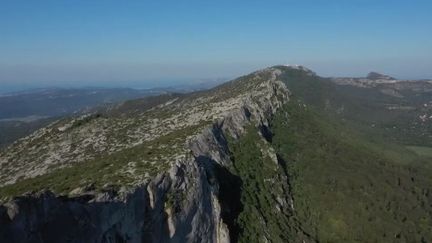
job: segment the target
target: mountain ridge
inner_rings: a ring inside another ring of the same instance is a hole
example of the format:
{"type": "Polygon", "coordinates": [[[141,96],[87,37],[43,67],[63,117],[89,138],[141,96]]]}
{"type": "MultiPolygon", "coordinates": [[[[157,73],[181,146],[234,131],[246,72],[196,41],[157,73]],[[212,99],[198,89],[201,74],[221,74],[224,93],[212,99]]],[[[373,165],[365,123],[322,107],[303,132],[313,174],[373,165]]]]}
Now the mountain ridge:
{"type": "MultiPolygon", "coordinates": [[[[22,242],[54,241],[59,242],[203,242],[317,242],[326,241],[347,242],[370,239],[383,242],[421,241],[429,239],[430,222],[418,215],[432,215],[428,203],[431,199],[425,188],[431,180],[423,173],[431,170],[421,162],[426,159],[398,145],[383,145],[380,139],[370,141],[352,131],[352,127],[371,136],[370,125],[381,126],[374,113],[391,112],[385,102],[411,102],[410,87],[398,87],[403,97],[396,97],[382,92],[377,88],[340,85],[333,79],[320,77],[308,69],[297,66],[274,66],[244,76],[210,90],[183,95],[174,94],[122,103],[115,107],[77,118],[61,120],[14,145],[10,152],[0,154],[1,176],[0,194],[5,203],[0,207],[0,240],[22,242]],[[361,222],[370,222],[363,227],[368,234],[361,234],[350,213],[339,215],[325,213],[334,212],[333,201],[339,202],[341,211],[353,197],[361,204],[354,212],[361,222]],[[381,196],[381,185],[386,186],[389,197],[406,198],[388,206],[386,197],[381,196]],[[378,102],[364,106],[360,98],[366,94],[378,102]],[[75,146],[62,151],[65,140],[75,138],[68,143],[75,146]],[[377,197],[357,197],[349,193],[366,193],[377,197]],[[378,207],[386,207],[386,214],[375,213],[378,207]],[[357,119],[359,114],[370,114],[362,120],[357,119]],[[401,206],[409,215],[396,211],[401,206]],[[408,202],[423,206],[412,208],[408,202]],[[94,139],[100,136],[109,140],[94,139]],[[47,159],[46,154],[56,154],[47,159]],[[379,174],[387,170],[393,173],[379,174]]],[[[418,120],[417,113],[409,113],[410,118],[418,120]]],[[[423,99],[409,105],[423,105],[423,99]]]]}
{"type": "MultiPolygon", "coordinates": [[[[140,193],[141,200],[145,200],[150,218],[144,217],[138,220],[149,220],[153,223],[147,226],[148,230],[153,229],[156,233],[150,236],[154,241],[181,241],[188,235],[188,241],[200,240],[218,242],[229,242],[229,235],[226,224],[221,221],[220,208],[217,198],[217,183],[212,185],[213,178],[218,177],[209,168],[222,166],[230,163],[225,133],[235,138],[244,132],[244,126],[248,123],[260,124],[265,127],[267,116],[272,113],[287,100],[288,92],[280,82],[276,80],[277,70],[273,69],[267,69],[249,75],[247,79],[242,78],[219,87],[210,92],[222,93],[224,96],[222,100],[218,97],[207,96],[208,99],[216,98],[216,114],[226,114],[220,118],[216,116],[216,123],[198,133],[195,139],[189,139],[187,143],[191,152],[187,152],[181,157],[173,160],[168,173],[163,172],[149,180],[140,179],[135,187],[140,193]],[[234,83],[239,90],[248,90],[247,95],[237,94],[235,90],[231,89],[234,83]],[[187,197],[187,200],[178,201],[177,197],[187,197]],[[166,228],[166,232],[159,232],[158,227],[166,228]],[[225,110],[221,110],[220,102],[224,103],[225,110]],[[192,229],[186,230],[187,225],[191,225],[192,229]],[[189,191],[188,195],[184,195],[185,191],[189,191]],[[179,203],[183,206],[177,209],[179,203]]],[[[102,192],[91,195],[90,206],[92,202],[123,201],[123,206],[114,207],[121,212],[132,210],[127,195],[131,195],[126,188],[120,190],[121,193],[117,196],[109,192],[109,188],[103,185],[102,192]]],[[[28,216],[24,215],[22,211],[15,211],[14,208],[22,208],[21,201],[19,200],[5,206],[8,213],[12,227],[28,216]]],[[[44,193],[36,197],[49,204],[42,207],[59,203],[54,196],[44,193]]],[[[188,107],[188,100],[173,100],[158,106],[158,111],[176,103],[188,107]]],[[[134,241],[138,241],[143,234],[120,230],[134,241]]],[[[96,239],[104,239],[109,236],[97,234],[98,230],[107,231],[102,224],[91,237],[96,237],[96,239]]],[[[72,189],[72,195],[79,190],[81,195],[87,189],[72,189]]],[[[69,213],[69,204],[65,202],[60,204],[69,213]]],[[[97,218],[112,217],[105,215],[97,215],[92,220],[97,220],[97,218]]],[[[126,218],[119,218],[117,223],[123,224],[126,218]]],[[[128,225],[133,229],[142,224],[128,225]]],[[[22,239],[17,235],[12,234],[11,238],[22,239]]],[[[195,108],[197,99],[192,98],[195,108]]],[[[43,224],[37,220],[33,224],[43,224]]],[[[208,114],[216,115],[214,110],[208,114]]],[[[2,183],[9,183],[3,178],[2,183]]],[[[135,210],[134,214],[140,215],[141,214],[135,210]]],[[[197,98],[202,99],[202,93],[197,98]]],[[[190,115],[196,115],[196,110],[190,115]]],[[[35,208],[36,213],[41,209],[35,208]]],[[[53,217],[57,217],[55,211],[53,217]]],[[[87,241],[94,238],[86,238],[87,241]]],[[[3,159],[2,168],[5,164],[3,159]]]]}
{"type": "MultiPolygon", "coordinates": [[[[248,90],[249,85],[256,85],[260,89],[260,84],[247,83],[238,78],[236,85],[240,90],[232,90],[231,83],[224,84],[230,89],[227,93],[224,85],[208,92],[192,94],[186,97],[175,96],[163,103],[130,117],[119,116],[114,118],[114,125],[110,119],[102,114],[85,115],[75,119],[60,121],[40,130],[20,143],[25,147],[20,148],[19,144],[9,148],[7,152],[2,152],[0,163],[4,169],[7,164],[14,163],[14,170],[18,173],[11,173],[16,176],[33,175],[39,175],[39,172],[32,173],[27,170],[21,170],[16,163],[22,163],[27,167],[32,163],[45,171],[47,167],[42,167],[44,163],[53,167],[57,164],[67,164],[92,159],[94,154],[101,153],[111,153],[123,148],[129,148],[165,135],[174,130],[186,128],[190,126],[201,126],[213,119],[230,110],[240,106],[249,99],[255,99],[251,90],[251,97],[240,92],[248,90]],[[30,148],[33,142],[44,138],[49,137],[48,144],[36,145],[34,153],[41,153],[48,157],[36,159],[31,157],[27,159],[19,156],[27,154],[19,152],[30,148]],[[112,136],[123,136],[120,138],[114,138],[107,142],[105,134],[112,136]],[[215,93],[220,93],[228,99],[221,101],[219,96],[214,96],[215,93]],[[71,149],[70,144],[84,144],[84,146],[71,149]],[[93,151],[87,152],[88,156],[84,152],[88,145],[93,151]],[[116,144],[118,148],[107,148],[111,144],[116,144]],[[204,107],[211,102],[216,103],[211,107],[204,107]],[[65,143],[71,137],[79,142],[70,141],[65,143]],[[121,138],[131,141],[120,142],[121,138]],[[14,161],[7,160],[12,157],[14,161]],[[88,138],[94,138],[91,142],[88,138]],[[169,116],[166,120],[165,115],[169,116]],[[98,125],[90,126],[95,123],[98,125]],[[81,134],[83,130],[87,131],[81,134]]],[[[266,95],[267,90],[257,90],[258,94],[256,98],[260,99],[259,95],[266,95]]],[[[0,181],[7,184],[15,182],[2,177],[0,181]]],[[[262,71],[251,75],[268,75],[262,71]]],[[[274,77],[268,77],[272,78],[269,83],[275,82],[274,77]]]]}

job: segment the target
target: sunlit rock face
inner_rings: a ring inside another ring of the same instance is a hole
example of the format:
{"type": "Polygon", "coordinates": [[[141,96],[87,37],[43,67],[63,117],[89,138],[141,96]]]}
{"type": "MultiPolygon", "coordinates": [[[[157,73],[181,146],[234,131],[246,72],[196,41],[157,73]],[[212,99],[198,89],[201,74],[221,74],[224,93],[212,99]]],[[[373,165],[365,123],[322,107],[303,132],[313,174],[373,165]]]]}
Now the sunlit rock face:
{"type": "MultiPolygon", "coordinates": [[[[3,196],[4,203],[0,208],[0,242],[230,242],[232,225],[228,222],[227,213],[235,207],[226,203],[221,197],[226,186],[221,186],[221,180],[237,178],[225,168],[232,165],[227,139],[240,139],[248,126],[258,127],[262,131],[267,131],[271,116],[289,100],[290,93],[283,82],[277,79],[283,71],[275,67],[259,71],[207,91],[183,95],[164,96],[151,107],[141,108],[142,100],[127,102],[98,113],[58,121],[19,141],[3,152],[0,157],[1,173],[0,181],[2,185],[17,190],[3,196]],[[34,188],[23,189],[20,183],[37,181],[34,188]],[[106,162],[92,175],[88,166],[106,162]],[[63,181],[58,181],[56,177],[63,178],[61,173],[68,174],[63,181]]],[[[261,147],[277,162],[276,156],[270,147],[261,147]]],[[[265,133],[261,131],[260,135],[265,142],[265,133]]],[[[290,204],[280,199],[281,203],[290,204]]]]}

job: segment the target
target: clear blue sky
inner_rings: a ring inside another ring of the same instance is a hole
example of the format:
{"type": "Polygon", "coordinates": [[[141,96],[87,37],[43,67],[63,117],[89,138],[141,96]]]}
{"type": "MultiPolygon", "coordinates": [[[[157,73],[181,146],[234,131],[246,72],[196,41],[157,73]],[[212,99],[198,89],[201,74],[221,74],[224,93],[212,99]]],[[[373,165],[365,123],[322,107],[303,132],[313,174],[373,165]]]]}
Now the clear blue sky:
{"type": "Polygon", "coordinates": [[[379,71],[403,78],[432,78],[432,1],[349,0],[245,1],[204,0],[196,1],[179,0],[173,1],[68,0],[0,0],[0,89],[20,85],[24,87],[47,85],[57,86],[84,85],[152,86],[180,82],[194,81],[207,78],[232,77],[263,67],[276,64],[303,64],[325,76],[361,76],[371,70],[379,71]]]}

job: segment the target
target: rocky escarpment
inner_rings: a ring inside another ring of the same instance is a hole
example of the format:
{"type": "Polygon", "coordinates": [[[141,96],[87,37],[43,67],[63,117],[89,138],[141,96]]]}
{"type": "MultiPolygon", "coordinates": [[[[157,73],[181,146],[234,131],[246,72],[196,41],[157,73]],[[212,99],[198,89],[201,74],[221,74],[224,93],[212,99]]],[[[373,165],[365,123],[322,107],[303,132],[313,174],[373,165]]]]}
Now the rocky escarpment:
{"type": "MultiPolygon", "coordinates": [[[[194,120],[200,121],[203,114],[212,122],[202,128],[198,126],[199,132],[185,136],[186,145],[173,156],[163,159],[171,160],[168,171],[161,171],[155,177],[147,176],[140,179],[134,179],[134,184],[119,188],[106,186],[97,190],[90,184],[75,189],[67,195],[60,196],[47,191],[20,196],[0,206],[0,242],[230,242],[236,231],[232,218],[238,208],[234,202],[222,197],[226,192],[223,188],[238,186],[239,178],[227,169],[233,162],[230,156],[228,138],[237,139],[243,136],[247,126],[257,127],[261,131],[260,135],[264,142],[270,117],[289,99],[289,92],[285,86],[278,78],[281,72],[278,68],[270,68],[253,74],[246,79],[242,79],[216,88],[212,94],[219,93],[218,97],[199,96],[187,104],[205,104],[206,110],[192,110],[188,115],[190,123],[182,122],[182,129],[187,126],[196,128],[194,120]],[[234,98],[226,95],[234,90],[238,92],[234,98]],[[213,105],[208,109],[208,101],[213,105]]],[[[277,157],[271,149],[266,149],[265,153],[277,160],[277,157]]],[[[280,204],[290,205],[289,199],[279,199],[280,204]]],[[[163,127],[155,125],[154,130],[164,134],[163,127]]],[[[174,100],[158,108],[169,107],[178,101],[174,100]]],[[[102,140],[99,151],[105,151],[106,144],[102,140]]],[[[61,161],[61,156],[53,156],[50,161],[61,161]]],[[[15,182],[16,178],[5,178],[4,181],[15,182]]],[[[166,119],[158,122],[165,124],[166,119]]],[[[183,114],[182,109],[177,117],[183,114]]],[[[132,131],[142,131],[137,128],[132,131]]],[[[118,146],[127,147],[131,145],[118,146]]]]}
{"type": "Polygon", "coordinates": [[[85,194],[75,197],[59,197],[49,192],[42,193],[35,195],[19,197],[1,207],[0,238],[2,242],[187,242],[228,242],[228,233],[221,222],[219,210],[213,190],[206,176],[204,169],[192,159],[178,164],[171,169],[169,173],[162,174],[150,182],[136,188],[130,192],[125,192],[107,191],[96,194],[85,194]]]}

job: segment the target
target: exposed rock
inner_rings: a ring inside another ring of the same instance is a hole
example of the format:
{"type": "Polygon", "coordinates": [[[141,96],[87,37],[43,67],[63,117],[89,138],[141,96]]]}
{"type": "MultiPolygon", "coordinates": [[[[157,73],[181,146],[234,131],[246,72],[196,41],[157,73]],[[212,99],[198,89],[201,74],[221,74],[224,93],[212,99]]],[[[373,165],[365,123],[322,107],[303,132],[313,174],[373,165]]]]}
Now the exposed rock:
{"type": "Polygon", "coordinates": [[[394,80],[396,79],[392,77],[387,75],[382,74],[375,72],[370,72],[367,76],[366,78],[368,79],[375,80],[394,80]]]}
{"type": "MultiPolygon", "coordinates": [[[[33,194],[16,198],[0,207],[0,242],[221,242],[230,242],[230,230],[231,224],[222,218],[222,213],[227,210],[219,197],[221,191],[220,180],[234,177],[224,168],[231,165],[227,137],[239,138],[244,132],[246,126],[267,127],[271,117],[284,103],[288,102],[290,93],[282,82],[276,79],[281,71],[276,68],[270,68],[252,74],[249,79],[236,81],[235,88],[231,88],[232,83],[217,88],[208,93],[189,100],[180,100],[174,99],[157,107],[153,112],[159,112],[164,109],[171,112],[168,116],[155,122],[151,122],[150,112],[143,115],[139,124],[129,125],[127,118],[119,126],[123,129],[126,125],[129,130],[123,130],[129,134],[140,133],[140,136],[129,137],[130,141],[113,149],[118,150],[143,142],[138,139],[151,141],[167,133],[180,128],[191,127],[203,121],[211,121],[211,123],[190,134],[175,146],[182,148],[164,159],[170,165],[170,169],[166,171],[161,170],[156,177],[136,179],[132,187],[117,190],[107,183],[98,194],[93,187],[80,187],[68,192],[69,196],[61,196],[48,192],[33,194]],[[222,169],[225,173],[222,179],[220,172],[222,169]]],[[[26,175],[31,169],[33,175],[49,173],[47,164],[58,165],[74,159],[85,160],[99,153],[108,151],[108,145],[114,142],[107,140],[105,135],[88,142],[93,145],[93,154],[87,154],[80,149],[73,151],[68,146],[73,144],[63,132],[71,128],[66,125],[61,124],[39,131],[20,144],[10,153],[5,155],[0,162],[2,166],[24,157],[17,154],[36,140],[47,136],[53,139],[47,146],[50,157],[33,163],[19,175],[26,175]],[[63,147],[57,152],[57,143],[63,147]],[[32,165],[38,168],[36,173],[32,165]],[[64,146],[68,147],[66,152],[64,146]]],[[[88,137],[96,134],[105,134],[118,128],[106,128],[111,122],[104,118],[89,121],[73,133],[81,138],[78,143],[87,143],[84,134],[88,137]]],[[[5,184],[15,183],[17,177],[5,176],[0,180],[5,184]]],[[[269,156],[277,163],[277,158],[273,151],[269,150],[269,156]]],[[[279,199],[281,205],[287,204],[286,199],[279,199]]],[[[128,161],[127,166],[134,166],[128,161]]]]}

